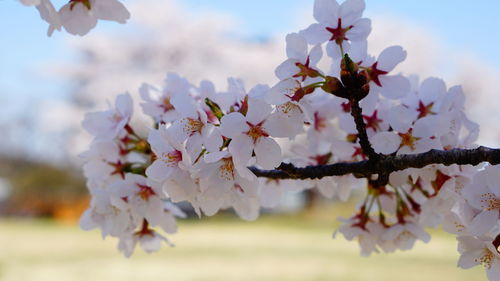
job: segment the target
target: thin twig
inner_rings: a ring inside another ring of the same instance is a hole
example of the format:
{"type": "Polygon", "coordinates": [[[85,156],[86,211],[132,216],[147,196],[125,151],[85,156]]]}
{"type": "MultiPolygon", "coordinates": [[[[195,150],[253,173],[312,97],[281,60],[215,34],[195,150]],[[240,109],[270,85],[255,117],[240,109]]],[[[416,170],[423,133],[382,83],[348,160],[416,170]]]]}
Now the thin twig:
{"type": "Polygon", "coordinates": [[[358,101],[353,99],[351,102],[351,115],[354,119],[358,133],[359,143],[364,153],[371,159],[376,159],[381,156],[375,152],[368,139],[368,136],[366,130],[366,125],[363,119],[362,110],[360,106],[358,101]]]}

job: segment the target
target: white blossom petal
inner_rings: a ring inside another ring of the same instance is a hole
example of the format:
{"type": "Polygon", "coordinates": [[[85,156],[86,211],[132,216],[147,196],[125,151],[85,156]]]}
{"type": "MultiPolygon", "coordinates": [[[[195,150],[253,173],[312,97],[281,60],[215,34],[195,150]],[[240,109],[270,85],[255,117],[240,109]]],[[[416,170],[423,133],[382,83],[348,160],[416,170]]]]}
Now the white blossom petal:
{"type": "Polygon", "coordinates": [[[320,24],[313,24],[306,28],[306,29],[299,32],[299,34],[305,38],[306,38],[308,44],[314,45],[319,44],[321,44],[327,41],[331,38],[331,33],[326,30],[324,25],[320,24]]]}
{"type": "Polygon", "coordinates": [[[308,47],[305,38],[297,33],[291,33],[286,35],[286,53],[288,58],[293,59],[300,60],[304,60],[307,56],[307,51],[308,47]]]}
{"type": "Polygon", "coordinates": [[[386,154],[390,154],[397,151],[400,146],[401,142],[401,137],[396,134],[393,132],[380,132],[372,136],[370,140],[373,146],[374,150],[378,153],[386,154]]]}
{"type": "Polygon", "coordinates": [[[329,26],[335,24],[339,15],[339,5],[336,0],[315,0],[313,13],[314,17],[318,22],[329,26]]]}
{"type": "Polygon", "coordinates": [[[256,125],[260,123],[266,119],[271,113],[273,109],[271,105],[267,103],[262,100],[253,98],[249,98],[248,101],[248,111],[246,116],[246,120],[253,125],[256,125]]]}
{"type": "Polygon", "coordinates": [[[249,126],[246,123],[246,119],[241,113],[237,112],[233,112],[223,116],[221,120],[220,131],[223,136],[230,138],[234,138],[249,130],[249,126]]]}
{"type": "Polygon", "coordinates": [[[276,167],[280,164],[282,160],[281,149],[277,142],[270,138],[262,137],[257,140],[255,147],[255,152],[257,160],[257,164],[266,169],[272,169],[276,167]]]}
{"type": "Polygon", "coordinates": [[[383,75],[379,77],[382,86],[381,91],[382,95],[390,99],[398,99],[404,97],[409,93],[410,89],[410,85],[409,80],[405,77],[401,75],[383,75]]]}
{"type": "Polygon", "coordinates": [[[401,46],[392,46],[383,50],[382,52],[377,59],[378,65],[377,64],[378,69],[389,72],[393,70],[397,65],[406,59],[407,53],[401,46]]]}

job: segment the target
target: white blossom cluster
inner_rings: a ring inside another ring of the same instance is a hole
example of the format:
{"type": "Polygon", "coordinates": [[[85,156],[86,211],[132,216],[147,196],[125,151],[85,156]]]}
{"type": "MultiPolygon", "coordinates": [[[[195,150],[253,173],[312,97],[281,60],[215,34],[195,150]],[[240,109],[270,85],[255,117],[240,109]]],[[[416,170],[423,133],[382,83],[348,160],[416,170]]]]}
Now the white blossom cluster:
{"type": "Polygon", "coordinates": [[[123,24],[130,18],[130,14],[124,5],[119,0],[70,0],[57,11],[50,0],[19,0],[22,4],[29,6],[35,6],[39,12],[41,18],[49,24],[47,35],[51,36],[55,30],[59,31],[63,28],[70,34],[83,36],[96,26],[98,20],[105,20],[118,22],[123,24]]]}
{"type": "Polygon", "coordinates": [[[152,228],[158,227],[168,234],[176,231],[175,218],[185,215],[170,202],[189,202],[198,215],[212,216],[220,210],[232,207],[243,220],[255,220],[261,207],[276,207],[286,191],[297,192],[315,187],[325,197],[347,200],[355,187],[366,190],[365,197],[352,217],[340,220],[344,223],[338,230],[347,240],[358,240],[363,255],[381,251],[410,250],[418,239],[427,243],[431,238],[424,228],[443,226],[446,231],[458,235],[459,267],[468,268],[480,264],[484,266],[490,280],[500,281],[500,168],[496,166],[445,165],[430,165],[420,169],[413,168],[391,173],[382,185],[378,178],[361,179],[351,175],[308,180],[280,180],[257,177],[248,167],[253,166],[267,170],[276,168],[284,161],[299,167],[361,161],[368,158],[366,149],[361,146],[360,132],[350,111],[355,105],[350,95],[362,95],[359,99],[368,139],[376,153],[388,155],[414,154],[436,149],[473,148],[480,128],[464,114],[465,97],[460,86],[449,87],[440,79],[431,77],[423,80],[396,72],[397,65],[405,60],[406,52],[401,46],[390,46],[375,57],[367,53],[367,38],[371,30],[371,20],[363,18],[364,0],[348,0],[339,5],[335,0],[315,0],[314,9],[315,23],[300,32],[286,35],[286,60],[276,68],[277,83],[273,86],[257,85],[247,91],[242,81],[230,77],[227,90],[217,91],[209,80],[196,85],[173,73],[168,73],[163,86],[144,84],[140,87],[142,112],[153,119],[148,136],[139,136],[131,126],[132,100],[129,94],[118,95],[114,106],[103,112],[89,113],[83,122],[84,128],[96,138],[84,156],[86,162],[84,169],[92,199],[91,206],[82,217],[81,224],[84,229],[99,227],[104,235],[119,237],[119,249],[129,256],[138,242],[147,252],[158,250],[162,241],[169,241],[152,228]],[[321,71],[316,65],[323,59],[330,61],[332,67],[327,71],[321,71]],[[355,86],[359,92],[348,91],[355,86]]]}

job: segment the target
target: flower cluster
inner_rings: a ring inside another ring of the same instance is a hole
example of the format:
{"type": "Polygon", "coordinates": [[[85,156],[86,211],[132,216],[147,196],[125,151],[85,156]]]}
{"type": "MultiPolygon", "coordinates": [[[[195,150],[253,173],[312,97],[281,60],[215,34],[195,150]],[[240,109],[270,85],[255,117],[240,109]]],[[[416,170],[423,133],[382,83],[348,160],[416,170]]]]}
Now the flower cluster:
{"type": "Polygon", "coordinates": [[[177,228],[175,217],[185,217],[184,213],[175,205],[167,201],[167,196],[157,183],[145,177],[145,170],[151,161],[150,146],[147,141],[138,136],[129,125],[133,110],[132,99],[129,94],[122,94],[117,97],[114,107],[106,111],[91,113],[87,114],[83,123],[84,128],[94,136],[90,149],[81,155],[85,160],[84,173],[87,178],[87,186],[92,196],[91,207],[82,215],[81,222],[82,229],[90,230],[99,227],[102,231],[103,238],[109,235],[120,238],[119,249],[127,256],[131,255],[137,243],[147,252],[158,250],[162,240],[168,242],[166,238],[150,227],[157,226],[167,233],[175,233],[177,228]]]}
{"type": "Polygon", "coordinates": [[[326,197],[347,200],[354,189],[364,190],[364,198],[352,217],[343,219],[338,231],[348,240],[358,239],[363,256],[380,251],[410,250],[418,239],[426,243],[431,239],[425,228],[442,226],[445,230],[458,236],[460,257],[459,266],[465,268],[483,263],[490,280],[500,280],[500,204],[499,167],[489,165],[452,165],[434,164],[423,167],[388,171],[380,167],[377,173],[344,173],[340,176],[316,176],[304,179],[291,172],[286,180],[281,177],[258,178],[255,171],[270,170],[287,172],[283,166],[322,168],[334,163],[361,163],[375,166],[388,157],[419,154],[433,150],[473,149],[480,128],[464,114],[465,96],[460,86],[449,87],[439,78],[422,79],[397,72],[397,66],[408,56],[402,46],[390,46],[375,57],[367,52],[367,38],[371,30],[371,20],[363,18],[364,0],[347,0],[340,5],[334,0],[316,0],[314,8],[315,23],[301,31],[286,36],[286,59],[274,71],[279,80],[274,86],[257,85],[247,91],[242,81],[230,77],[227,90],[217,91],[211,82],[203,81],[197,86],[175,73],[168,73],[163,86],[144,84],[139,88],[143,112],[153,120],[146,137],[137,134],[131,125],[132,101],[128,94],[118,96],[114,107],[107,111],[88,114],[82,124],[95,138],[89,151],[83,154],[86,162],[84,169],[92,199],[91,206],[82,218],[82,228],[100,227],[103,234],[120,237],[119,247],[128,257],[137,242],[147,251],[157,250],[161,241],[168,241],[152,228],[159,227],[168,234],[176,231],[174,215],[182,217],[183,213],[170,202],[189,202],[197,214],[210,216],[222,209],[232,208],[241,219],[252,220],[258,218],[260,207],[276,207],[285,192],[299,192],[306,189],[315,189],[326,197]],[[332,63],[328,72],[318,68],[322,60],[332,63]]]}
{"type": "Polygon", "coordinates": [[[117,0],[70,0],[57,11],[50,0],[20,0],[24,5],[31,6],[35,6],[39,12],[41,18],[49,24],[47,35],[50,37],[55,30],[61,31],[62,27],[70,34],[83,36],[96,26],[98,20],[106,20],[118,22],[123,24],[130,18],[130,14],[124,5],[117,0]]]}

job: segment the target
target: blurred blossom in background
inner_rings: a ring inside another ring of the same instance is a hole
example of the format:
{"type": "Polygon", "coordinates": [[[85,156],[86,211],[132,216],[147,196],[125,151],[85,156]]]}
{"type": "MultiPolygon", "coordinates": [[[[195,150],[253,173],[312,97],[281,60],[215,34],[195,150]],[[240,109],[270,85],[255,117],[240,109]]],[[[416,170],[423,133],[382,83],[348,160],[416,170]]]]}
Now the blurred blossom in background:
{"type": "MultiPolygon", "coordinates": [[[[14,0],[0,1],[0,16],[2,20],[0,52],[0,134],[2,141],[0,148],[0,214],[55,217],[62,220],[75,220],[87,205],[85,185],[81,176],[78,156],[90,142],[90,138],[79,125],[85,112],[104,109],[117,94],[128,91],[138,100],[138,87],[144,82],[161,86],[166,72],[176,72],[196,84],[205,79],[212,80],[220,91],[226,89],[226,78],[231,77],[243,78],[247,90],[259,83],[275,84],[274,69],[285,57],[285,34],[307,27],[312,21],[312,0],[235,1],[225,0],[200,1],[196,0],[135,0],[124,1],[133,16],[126,25],[101,23],[85,37],[74,37],[64,32],[46,38],[46,23],[40,19],[36,9],[24,7],[14,0]]],[[[496,128],[499,119],[500,69],[500,56],[497,51],[500,39],[492,31],[500,29],[500,21],[495,20],[500,3],[485,0],[473,2],[463,0],[429,1],[409,1],[367,0],[367,16],[373,19],[373,31],[369,38],[371,53],[376,54],[389,45],[401,45],[408,50],[408,59],[398,67],[401,72],[444,78],[449,85],[462,84],[467,95],[467,109],[471,119],[481,124],[480,144],[499,147],[500,133],[496,128]]],[[[332,243],[328,230],[322,229],[326,243],[332,243]]],[[[339,215],[329,213],[327,217],[332,222],[339,215]]],[[[147,127],[149,120],[133,120],[147,127]]],[[[452,251],[450,261],[456,260],[452,251]]],[[[97,238],[96,231],[89,236],[97,238]]],[[[2,275],[0,258],[0,280],[2,275]]],[[[59,5],[62,1],[53,1],[59,5]]]]}

